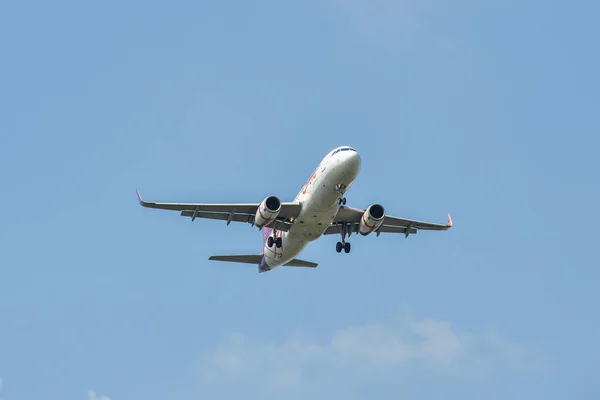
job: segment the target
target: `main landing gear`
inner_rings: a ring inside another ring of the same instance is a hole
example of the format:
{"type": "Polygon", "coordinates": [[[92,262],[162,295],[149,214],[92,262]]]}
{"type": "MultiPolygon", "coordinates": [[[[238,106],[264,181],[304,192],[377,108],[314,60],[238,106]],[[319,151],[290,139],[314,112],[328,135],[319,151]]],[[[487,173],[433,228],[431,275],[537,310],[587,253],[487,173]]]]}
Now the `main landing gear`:
{"type": "Polygon", "coordinates": [[[351,249],[351,247],[350,243],[345,241],[345,240],[347,233],[349,237],[348,227],[349,226],[345,223],[340,224],[342,225],[338,224],[342,238],[341,242],[337,242],[336,245],[336,252],[341,253],[342,249],[346,252],[344,253],[349,253],[351,249]]]}
{"type": "Polygon", "coordinates": [[[339,253],[341,253],[342,249],[344,249],[345,253],[349,253],[351,249],[351,246],[349,242],[337,242],[336,245],[336,251],[339,253]]]}
{"type": "Polygon", "coordinates": [[[270,249],[274,243],[278,249],[282,247],[282,239],[281,237],[277,237],[275,240],[273,236],[269,236],[267,240],[267,244],[270,249]]]}

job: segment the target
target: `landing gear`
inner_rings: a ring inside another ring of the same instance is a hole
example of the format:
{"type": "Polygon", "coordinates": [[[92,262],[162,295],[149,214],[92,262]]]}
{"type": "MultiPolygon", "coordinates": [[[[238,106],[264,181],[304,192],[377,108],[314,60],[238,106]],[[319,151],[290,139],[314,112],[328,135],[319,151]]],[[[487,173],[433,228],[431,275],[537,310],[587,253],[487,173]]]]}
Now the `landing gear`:
{"type": "Polygon", "coordinates": [[[346,199],[347,198],[343,197],[345,190],[346,189],[344,185],[339,184],[335,186],[338,192],[340,197],[338,203],[338,204],[343,205],[347,204],[346,203],[346,199]]]}
{"type": "Polygon", "coordinates": [[[349,242],[337,242],[336,245],[336,251],[339,253],[341,253],[342,249],[346,252],[344,253],[349,253],[351,249],[351,246],[349,242]]]}
{"type": "Polygon", "coordinates": [[[273,236],[269,236],[267,240],[267,244],[270,249],[274,243],[278,249],[282,247],[282,239],[281,237],[273,238],[273,236]]]}
{"type": "Polygon", "coordinates": [[[348,233],[348,237],[351,232],[352,231],[348,232],[348,226],[344,223],[340,225],[337,226],[340,228],[340,233],[342,237],[342,241],[336,243],[336,252],[341,253],[342,249],[343,249],[345,253],[349,253],[351,249],[351,247],[350,243],[345,241],[346,236],[348,233]]]}

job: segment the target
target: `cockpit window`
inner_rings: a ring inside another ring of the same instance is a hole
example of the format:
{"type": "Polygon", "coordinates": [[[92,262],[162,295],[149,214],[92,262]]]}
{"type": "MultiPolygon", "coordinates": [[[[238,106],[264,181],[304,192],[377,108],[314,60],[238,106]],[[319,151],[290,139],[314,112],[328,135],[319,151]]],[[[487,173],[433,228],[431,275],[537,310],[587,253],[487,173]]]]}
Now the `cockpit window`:
{"type": "Polygon", "coordinates": [[[338,149],[334,151],[331,155],[332,156],[336,154],[341,151],[352,151],[356,152],[356,150],[350,147],[344,147],[339,149],[338,149]]]}

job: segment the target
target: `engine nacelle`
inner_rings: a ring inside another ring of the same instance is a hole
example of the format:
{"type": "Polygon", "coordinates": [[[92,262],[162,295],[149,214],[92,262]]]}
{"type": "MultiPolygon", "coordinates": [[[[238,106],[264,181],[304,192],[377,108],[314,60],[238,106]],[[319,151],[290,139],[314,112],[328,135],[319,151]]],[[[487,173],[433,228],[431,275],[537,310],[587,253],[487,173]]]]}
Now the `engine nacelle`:
{"type": "Polygon", "coordinates": [[[359,227],[359,233],[364,236],[376,230],[380,227],[383,222],[385,215],[385,211],[384,207],[378,204],[373,204],[366,209],[361,219],[359,227]]]}
{"type": "Polygon", "coordinates": [[[269,196],[262,201],[259,206],[256,212],[255,217],[255,225],[261,228],[270,223],[276,218],[281,210],[281,203],[278,197],[274,196],[269,196]]]}

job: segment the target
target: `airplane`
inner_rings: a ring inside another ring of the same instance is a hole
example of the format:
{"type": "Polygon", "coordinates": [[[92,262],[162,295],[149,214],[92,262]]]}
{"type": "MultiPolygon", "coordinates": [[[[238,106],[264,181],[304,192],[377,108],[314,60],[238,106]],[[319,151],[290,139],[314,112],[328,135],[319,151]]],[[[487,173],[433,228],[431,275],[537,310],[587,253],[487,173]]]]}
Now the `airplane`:
{"type": "Polygon", "coordinates": [[[210,256],[209,260],[257,265],[259,273],[269,271],[281,266],[304,267],[315,268],[317,263],[296,258],[308,244],[325,235],[340,234],[341,240],[336,243],[336,251],[349,253],[352,245],[345,239],[355,232],[363,236],[374,233],[378,236],[382,233],[397,233],[404,234],[406,239],[410,234],[416,234],[418,230],[448,230],[452,225],[451,213],[447,213],[447,224],[424,222],[387,215],[384,206],[375,203],[364,209],[346,207],[345,195],[359,174],[361,167],[361,157],[355,149],[349,146],[340,146],[327,153],[292,202],[284,202],[274,195],[270,195],[259,203],[172,203],[144,201],[136,188],[138,199],[141,206],[150,208],[179,211],[181,216],[190,217],[192,222],[197,218],[224,220],[228,226],[232,222],[240,222],[249,223],[263,232],[263,248],[261,254],[220,255],[210,256]]]}

